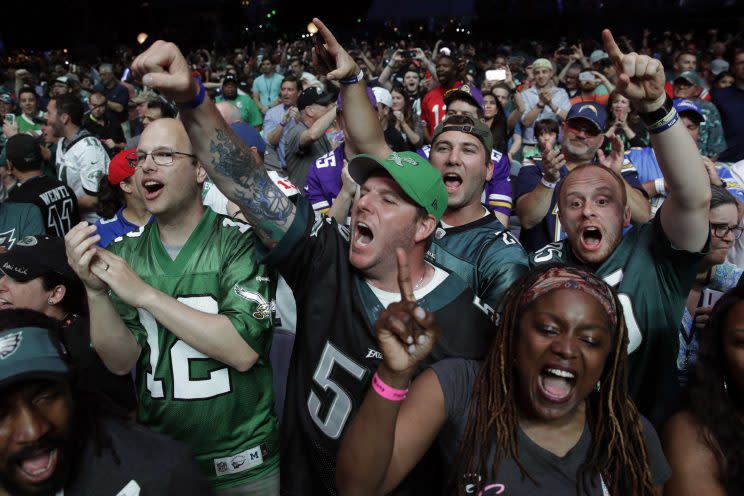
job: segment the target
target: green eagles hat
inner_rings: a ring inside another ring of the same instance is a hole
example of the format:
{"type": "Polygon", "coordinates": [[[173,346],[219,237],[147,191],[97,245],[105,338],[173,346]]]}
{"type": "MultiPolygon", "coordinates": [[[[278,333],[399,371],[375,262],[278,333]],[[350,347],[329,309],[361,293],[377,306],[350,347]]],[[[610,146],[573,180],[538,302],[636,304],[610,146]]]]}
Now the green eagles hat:
{"type": "Polygon", "coordinates": [[[697,72],[693,71],[685,71],[680,74],[675,78],[673,82],[683,81],[691,85],[699,86],[703,86],[702,80],[700,76],[697,72]]]}
{"type": "Polygon", "coordinates": [[[50,336],[50,331],[46,329],[37,327],[21,327],[0,332],[0,388],[5,388],[10,384],[36,378],[63,380],[67,377],[69,369],[61,354],[65,352],[56,346],[50,336]]]}
{"type": "Polygon", "coordinates": [[[478,138],[483,144],[486,150],[486,157],[491,157],[493,146],[493,136],[490,129],[482,121],[473,118],[467,115],[454,115],[448,117],[436,127],[431,142],[433,145],[436,141],[438,136],[445,132],[452,131],[457,131],[472,135],[478,138]]]}
{"type": "Polygon", "coordinates": [[[381,168],[388,172],[391,176],[411,199],[415,203],[440,220],[447,206],[448,200],[448,195],[440,172],[436,169],[425,159],[416,153],[408,151],[404,152],[395,152],[382,161],[370,155],[364,154],[357,155],[350,161],[348,169],[351,176],[358,184],[362,185],[374,170],[381,168]]]}

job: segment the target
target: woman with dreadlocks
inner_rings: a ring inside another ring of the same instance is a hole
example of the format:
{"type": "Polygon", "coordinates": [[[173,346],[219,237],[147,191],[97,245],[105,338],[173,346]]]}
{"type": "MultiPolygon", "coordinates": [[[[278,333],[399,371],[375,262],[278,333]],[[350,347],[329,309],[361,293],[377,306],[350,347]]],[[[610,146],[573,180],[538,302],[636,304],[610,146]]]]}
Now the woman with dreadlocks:
{"type": "Polygon", "coordinates": [[[407,270],[399,255],[402,302],[390,305],[377,322],[375,328],[383,360],[372,380],[372,387],[344,437],[338,458],[337,483],[341,494],[385,494],[397,486],[436,439],[451,470],[451,484],[442,494],[467,494],[633,496],[657,495],[670,472],[653,427],[638,413],[627,392],[627,331],[618,299],[606,283],[589,272],[569,267],[550,267],[531,272],[515,283],[507,294],[496,337],[484,362],[461,359],[445,359],[420,374],[407,390],[421,360],[427,354],[438,332],[432,316],[414,304],[407,270]]]}
{"type": "Polygon", "coordinates": [[[726,293],[714,307],[707,325],[700,334],[700,343],[695,371],[688,390],[688,399],[686,408],[671,418],[664,429],[664,447],[674,474],[665,487],[665,495],[684,496],[690,495],[723,496],[744,495],[744,285],[740,285],[726,293]]]}

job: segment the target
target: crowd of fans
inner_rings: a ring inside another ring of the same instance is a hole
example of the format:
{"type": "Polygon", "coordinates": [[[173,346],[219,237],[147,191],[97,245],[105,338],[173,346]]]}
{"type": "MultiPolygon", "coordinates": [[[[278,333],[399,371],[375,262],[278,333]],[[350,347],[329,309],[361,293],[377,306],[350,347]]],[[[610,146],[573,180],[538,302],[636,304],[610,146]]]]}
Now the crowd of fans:
{"type": "Polygon", "coordinates": [[[90,65],[59,51],[6,56],[0,78],[0,494],[219,494],[223,495],[386,494],[534,494],[641,495],[744,494],[744,357],[744,38],[714,30],[701,34],[644,31],[639,40],[605,32],[575,43],[475,43],[357,40],[339,43],[323,23],[315,19],[316,34],[295,42],[259,43],[229,51],[186,50],[158,40],[141,54],[129,49],[90,65]]]}

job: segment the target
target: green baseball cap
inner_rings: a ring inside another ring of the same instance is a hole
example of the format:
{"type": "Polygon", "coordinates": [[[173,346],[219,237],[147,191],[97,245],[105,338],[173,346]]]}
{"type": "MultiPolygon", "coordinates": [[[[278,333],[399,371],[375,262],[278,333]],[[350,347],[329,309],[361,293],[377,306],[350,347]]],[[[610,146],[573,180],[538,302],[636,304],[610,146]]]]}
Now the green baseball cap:
{"type": "Polygon", "coordinates": [[[434,144],[439,136],[443,133],[451,131],[457,131],[472,135],[479,139],[484,145],[486,152],[486,157],[490,159],[493,147],[493,136],[489,127],[479,120],[467,115],[453,115],[448,117],[441,123],[437,126],[434,132],[431,143],[434,144]]]}
{"type": "Polygon", "coordinates": [[[0,332],[0,389],[5,388],[11,384],[37,378],[60,380],[66,380],[70,369],[62,356],[63,350],[53,342],[48,329],[37,327],[19,327],[0,332]]]}
{"type": "Polygon", "coordinates": [[[697,72],[693,71],[686,71],[679,74],[673,81],[676,82],[682,80],[690,85],[701,86],[703,85],[702,80],[700,76],[697,72]]]}
{"type": "Polygon", "coordinates": [[[371,155],[363,154],[354,156],[348,166],[349,175],[361,186],[374,171],[381,168],[387,171],[414,203],[422,207],[439,221],[447,206],[448,196],[441,173],[426,160],[415,152],[395,152],[383,160],[379,160],[371,155]]]}

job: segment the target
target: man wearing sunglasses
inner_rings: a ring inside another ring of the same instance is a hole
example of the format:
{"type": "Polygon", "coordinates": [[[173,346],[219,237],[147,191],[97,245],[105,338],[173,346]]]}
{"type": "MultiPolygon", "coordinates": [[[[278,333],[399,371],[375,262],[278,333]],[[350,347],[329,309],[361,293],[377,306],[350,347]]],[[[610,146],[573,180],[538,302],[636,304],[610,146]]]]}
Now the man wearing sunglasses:
{"type": "Polygon", "coordinates": [[[84,116],[82,127],[98,138],[104,146],[110,158],[111,158],[126,147],[126,141],[121,124],[113,121],[106,117],[107,99],[103,93],[99,92],[93,92],[89,99],[90,111],[84,116]]]}
{"type": "Polygon", "coordinates": [[[80,223],[65,237],[68,260],[85,284],[90,314],[92,343],[107,368],[118,375],[137,370],[138,422],[190,445],[216,493],[229,489],[232,495],[278,495],[278,435],[273,396],[271,368],[268,359],[272,325],[270,298],[275,282],[274,274],[256,261],[256,238],[248,225],[228,219],[201,205],[201,190],[206,174],[195,155],[183,125],[177,120],[163,117],[146,126],[135,154],[128,158],[135,169],[134,180],[156,222],[114,240],[107,250],[94,245],[99,239],[95,227],[80,223]]]}
{"type": "Polygon", "coordinates": [[[559,181],[577,166],[587,163],[593,163],[609,168],[622,175],[631,212],[631,222],[642,223],[649,219],[650,207],[634,166],[625,158],[622,143],[616,137],[612,137],[613,151],[606,156],[601,149],[603,142],[607,116],[605,108],[594,102],[581,102],[571,106],[560,132],[560,150],[545,150],[540,158],[532,164],[527,164],[520,170],[517,180],[515,196],[516,211],[522,226],[520,241],[528,252],[534,251],[549,243],[566,238],[558,217],[556,186],[559,181]]]}

